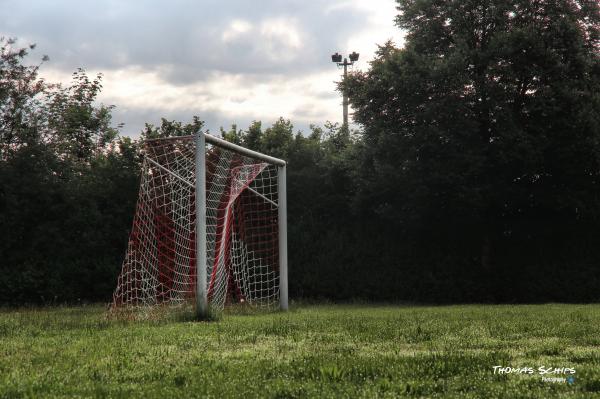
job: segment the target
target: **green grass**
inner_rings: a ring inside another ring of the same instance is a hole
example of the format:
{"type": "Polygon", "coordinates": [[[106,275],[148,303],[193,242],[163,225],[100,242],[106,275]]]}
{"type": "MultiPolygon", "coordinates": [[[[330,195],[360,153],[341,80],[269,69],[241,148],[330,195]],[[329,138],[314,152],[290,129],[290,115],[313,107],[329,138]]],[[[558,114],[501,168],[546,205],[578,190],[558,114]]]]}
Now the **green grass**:
{"type": "Polygon", "coordinates": [[[458,397],[462,398],[525,397],[600,397],[600,305],[452,306],[442,307],[392,306],[295,306],[287,313],[226,315],[218,322],[193,322],[177,320],[134,322],[107,320],[104,308],[92,307],[5,310],[0,313],[0,398],[77,397],[119,398],[244,397],[300,398],[309,397],[458,397]],[[573,367],[576,371],[574,384],[543,382],[539,375],[500,375],[492,373],[495,365],[518,367],[573,367]]]}

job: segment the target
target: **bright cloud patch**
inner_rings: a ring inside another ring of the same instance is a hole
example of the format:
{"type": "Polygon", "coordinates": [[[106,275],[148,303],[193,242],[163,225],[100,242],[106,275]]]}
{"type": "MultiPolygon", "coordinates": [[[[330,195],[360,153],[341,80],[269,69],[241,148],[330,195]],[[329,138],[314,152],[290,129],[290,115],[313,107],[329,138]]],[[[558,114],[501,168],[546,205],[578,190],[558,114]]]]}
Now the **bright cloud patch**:
{"type": "Polygon", "coordinates": [[[223,32],[222,37],[223,42],[227,43],[237,39],[241,37],[246,33],[250,31],[254,27],[250,22],[243,20],[235,19],[237,20],[232,21],[225,32],[223,32]]]}
{"type": "Polygon", "coordinates": [[[275,61],[280,60],[291,60],[299,56],[298,50],[301,48],[303,43],[301,30],[295,21],[290,18],[277,18],[275,19],[267,19],[261,23],[260,35],[264,40],[264,49],[268,58],[275,61]]]}
{"type": "MultiPolygon", "coordinates": [[[[104,104],[118,104],[115,114],[115,122],[126,122],[125,132],[129,134],[139,133],[144,122],[128,117],[127,113],[148,115],[147,109],[161,112],[145,122],[157,123],[160,118],[189,120],[193,114],[219,125],[210,127],[213,131],[219,126],[228,126],[234,122],[244,129],[251,120],[262,120],[268,123],[280,116],[291,119],[299,128],[305,128],[312,123],[321,124],[328,120],[337,120],[340,100],[335,92],[335,86],[330,72],[317,73],[290,80],[283,76],[270,76],[266,78],[247,75],[215,72],[204,81],[184,86],[173,85],[161,78],[165,73],[164,69],[149,71],[135,67],[104,73],[104,90],[100,99],[104,104]],[[222,119],[216,121],[211,118],[210,114],[220,114],[222,119]]],[[[46,79],[54,81],[68,81],[69,77],[58,70],[45,70],[43,75],[46,79]]]]}

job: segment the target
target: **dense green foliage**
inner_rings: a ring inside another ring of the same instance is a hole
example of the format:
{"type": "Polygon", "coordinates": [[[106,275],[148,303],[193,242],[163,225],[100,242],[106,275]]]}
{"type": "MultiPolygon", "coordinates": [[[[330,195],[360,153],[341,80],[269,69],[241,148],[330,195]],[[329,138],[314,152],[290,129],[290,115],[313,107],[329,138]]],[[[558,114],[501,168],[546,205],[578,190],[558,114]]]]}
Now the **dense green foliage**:
{"type": "MultiPolygon", "coordinates": [[[[600,297],[600,248],[597,237],[600,226],[600,11],[597,1],[471,0],[467,1],[399,0],[397,24],[407,32],[403,49],[388,43],[382,46],[367,71],[352,73],[339,87],[348,94],[360,131],[351,133],[337,125],[312,126],[308,132],[296,132],[290,120],[280,119],[268,127],[257,121],[245,128],[220,129],[225,139],[288,161],[288,192],[290,288],[291,297],[352,298],[438,302],[482,302],[597,301],[600,297]]],[[[108,301],[122,261],[137,194],[140,139],[192,134],[206,129],[198,116],[188,123],[163,120],[160,126],[146,125],[139,140],[130,140],[111,124],[111,107],[96,104],[102,76],[91,79],[81,69],[74,73],[72,84],[66,88],[42,82],[37,76],[39,66],[26,66],[27,51],[4,39],[0,45],[0,303],[108,301]]]]}
{"type": "Polygon", "coordinates": [[[111,126],[111,107],[93,105],[101,87],[101,75],[91,81],[82,69],[74,72],[72,84],[67,88],[48,84],[37,78],[38,66],[26,67],[23,62],[28,50],[16,47],[14,40],[1,40],[0,45],[0,118],[1,122],[0,161],[0,302],[11,303],[65,301],[108,298],[128,235],[137,188],[138,161],[131,140],[118,137],[118,131],[111,126]]]}
{"type": "Polygon", "coordinates": [[[469,0],[465,1],[398,0],[400,14],[396,24],[407,31],[405,46],[400,49],[389,43],[381,47],[369,70],[352,74],[340,87],[348,93],[356,121],[364,126],[357,171],[358,189],[358,209],[371,215],[375,224],[389,226],[371,243],[376,252],[415,266],[409,273],[429,278],[428,287],[438,286],[443,293],[433,295],[441,299],[510,301],[515,300],[597,300],[600,281],[598,234],[600,225],[600,7],[596,1],[469,0]],[[390,249],[385,237],[394,231],[398,245],[390,249]]]}
{"type": "Polygon", "coordinates": [[[290,312],[277,314],[229,315],[218,323],[173,321],[129,322],[107,320],[103,309],[98,307],[56,308],[33,310],[19,309],[0,313],[0,398],[88,397],[137,398],[191,397],[292,398],[458,397],[462,398],[571,397],[600,398],[600,308],[596,305],[544,305],[504,306],[411,307],[381,306],[292,306],[290,312]],[[538,367],[575,369],[573,384],[543,382],[538,367]],[[493,366],[532,367],[535,375],[494,374],[493,366]]]}

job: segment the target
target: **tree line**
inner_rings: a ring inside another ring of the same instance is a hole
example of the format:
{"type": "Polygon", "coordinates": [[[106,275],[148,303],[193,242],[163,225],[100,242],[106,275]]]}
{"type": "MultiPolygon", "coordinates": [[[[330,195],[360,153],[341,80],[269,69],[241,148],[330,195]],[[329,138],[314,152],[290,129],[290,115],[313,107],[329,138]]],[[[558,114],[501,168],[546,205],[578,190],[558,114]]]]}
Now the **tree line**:
{"type": "MultiPolygon", "coordinates": [[[[397,25],[406,31],[403,48],[388,42],[381,46],[366,71],[353,72],[338,87],[348,94],[359,131],[330,123],[295,132],[291,121],[281,118],[268,127],[257,120],[243,130],[234,125],[219,132],[226,140],[288,160],[289,295],[296,298],[399,300],[441,303],[482,302],[597,301],[600,297],[600,11],[597,1],[474,0],[455,2],[398,0],[397,25]]],[[[206,129],[198,116],[187,123],[163,120],[159,126],[146,125],[136,141],[122,135],[122,126],[112,124],[112,106],[98,105],[97,97],[102,88],[102,75],[91,78],[82,69],[75,72],[70,86],[52,85],[38,78],[39,65],[26,66],[28,48],[19,48],[13,40],[0,40],[0,302],[10,304],[91,301],[108,301],[115,286],[132,221],[139,182],[140,144],[144,139],[195,133],[206,129]]]]}

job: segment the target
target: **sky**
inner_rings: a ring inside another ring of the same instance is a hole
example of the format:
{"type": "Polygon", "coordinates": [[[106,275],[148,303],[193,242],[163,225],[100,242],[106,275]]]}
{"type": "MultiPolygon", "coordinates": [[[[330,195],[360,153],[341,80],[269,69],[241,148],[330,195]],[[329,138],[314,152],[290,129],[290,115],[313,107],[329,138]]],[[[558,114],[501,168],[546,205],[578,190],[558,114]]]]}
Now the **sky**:
{"type": "Polygon", "coordinates": [[[21,45],[34,43],[38,46],[29,56],[30,61],[40,60],[44,54],[51,58],[41,66],[41,74],[47,81],[68,84],[74,71],[82,67],[92,76],[99,72],[103,73],[103,90],[99,98],[102,103],[115,106],[112,122],[125,124],[122,130],[123,135],[138,136],[145,123],[159,124],[162,117],[171,120],[190,122],[195,114],[205,121],[210,132],[218,133],[220,127],[229,128],[233,123],[245,130],[253,120],[260,120],[266,128],[280,117],[292,120],[296,131],[308,132],[310,124],[322,125],[327,121],[342,123],[341,95],[335,90],[341,71],[331,61],[331,54],[337,52],[346,55],[353,51],[360,53],[360,58],[354,69],[367,70],[378,45],[391,40],[401,47],[403,34],[393,23],[397,13],[394,0],[93,0],[0,0],[0,36],[16,37],[21,45]]]}

